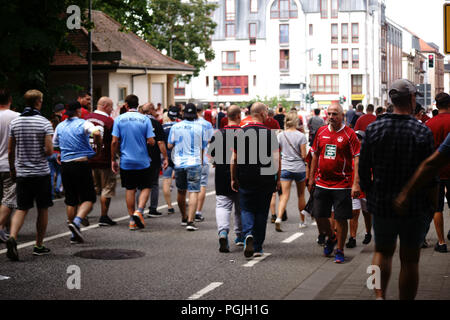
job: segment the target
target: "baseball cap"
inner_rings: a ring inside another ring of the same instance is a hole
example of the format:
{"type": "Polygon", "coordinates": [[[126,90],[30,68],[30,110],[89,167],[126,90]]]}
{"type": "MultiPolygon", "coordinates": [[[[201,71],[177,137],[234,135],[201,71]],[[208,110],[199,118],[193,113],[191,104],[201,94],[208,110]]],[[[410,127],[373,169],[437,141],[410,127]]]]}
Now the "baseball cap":
{"type": "Polygon", "coordinates": [[[173,106],[169,108],[168,115],[169,118],[179,118],[179,108],[174,106],[173,106]]]}
{"type": "Polygon", "coordinates": [[[410,94],[415,94],[419,96],[423,97],[423,94],[418,91],[416,87],[411,81],[404,79],[398,79],[392,83],[389,93],[390,98],[397,98],[409,95],[410,94]]]}
{"type": "Polygon", "coordinates": [[[65,108],[64,104],[58,103],[60,104],[55,105],[54,110],[54,112],[59,112],[65,109],[65,108]]]}
{"type": "Polygon", "coordinates": [[[188,103],[185,108],[184,110],[184,114],[187,115],[196,115],[197,113],[197,109],[195,105],[191,103],[188,103]]]}

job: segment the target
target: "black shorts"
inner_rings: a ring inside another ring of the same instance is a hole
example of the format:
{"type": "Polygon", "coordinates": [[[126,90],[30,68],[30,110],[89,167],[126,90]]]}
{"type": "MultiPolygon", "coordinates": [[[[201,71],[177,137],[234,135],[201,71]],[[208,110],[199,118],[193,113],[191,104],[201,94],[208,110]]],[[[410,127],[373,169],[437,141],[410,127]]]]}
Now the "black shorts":
{"type": "Polygon", "coordinates": [[[437,212],[443,212],[444,210],[445,201],[444,201],[446,196],[447,198],[447,203],[450,209],[450,180],[446,179],[448,180],[441,180],[440,183],[439,194],[438,207],[437,212]],[[445,189],[447,189],[447,193],[446,194],[445,189]]]}
{"type": "Polygon", "coordinates": [[[36,201],[36,207],[39,209],[45,209],[53,206],[51,181],[50,175],[45,176],[29,177],[17,177],[16,183],[17,210],[28,210],[34,207],[34,201],[36,201]]]}
{"type": "Polygon", "coordinates": [[[69,206],[76,206],[87,201],[95,203],[96,199],[96,194],[94,186],[92,171],[87,161],[83,162],[73,161],[75,162],[62,162],[61,169],[61,173],[62,181],[65,192],[65,204],[69,206]]]}
{"type": "Polygon", "coordinates": [[[160,163],[155,163],[155,165],[153,161],[151,162],[150,171],[150,182],[151,186],[153,186],[158,185],[159,181],[159,178],[161,167],[160,163]]]}
{"type": "Polygon", "coordinates": [[[334,208],[334,218],[337,220],[341,220],[352,219],[352,206],[351,189],[345,189],[341,190],[339,189],[327,189],[316,186],[314,193],[314,217],[319,218],[331,218],[331,212],[333,206],[334,208]]]}
{"type": "Polygon", "coordinates": [[[148,168],[140,170],[128,170],[120,169],[121,184],[123,188],[130,190],[141,189],[139,190],[151,188],[151,171],[149,166],[148,168]]]}

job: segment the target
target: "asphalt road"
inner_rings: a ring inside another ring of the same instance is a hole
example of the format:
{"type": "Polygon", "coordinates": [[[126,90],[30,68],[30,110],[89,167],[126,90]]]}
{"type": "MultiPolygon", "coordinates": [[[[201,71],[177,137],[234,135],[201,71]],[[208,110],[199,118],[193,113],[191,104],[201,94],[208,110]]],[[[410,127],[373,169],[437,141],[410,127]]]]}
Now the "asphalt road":
{"type": "MultiPolygon", "coordinates": [[[[90,215],[91,226],[83,231],[86,243],[79,245],[70,245],[69,232],[66,226],[65,206],[62,200],[55,201],[55,205],[50,209],[46,244],[52,251],[50,255],[41,257],[32,256],[32,251],[35,234],[35,210],[31,210],[18,239],[20,262],[10,262],[5,255],[5,244],[0,244],[0,299],[89,300],[102,299],[137,300],[279,300],[327,298],[332,296],[323,296],[324,292],[344,271],[353,271],[358,267],[363,268],[373,250],[373,242],[367,247],[361,244],[364,235],[363,220],[361,215],[356,248],[345,250],[347,262],[342,265],[333,264],[333,258],[324,257],[320,246],[316,244],[317,227],[309,225],[306,229],[298,229],[299,218],[293,188],[287,211],[289,219],[283,224],[284,232],[275,232],[274,225],[268,222],[263,258],[245,259],[243,249],[234,245],[234,233],[230,237],[230,253],[219,253],[215,216],[214,176],[211,172],[204,210],[205,221],[197,224],[199,231],[189,232],[180,225],[181,217],[177,207],[175,214],[168,216],[161,190],[159,204],[163,217],[146,219],[147,228],[137,231],[129,231],[124,192],[119,183],[116,196],[111,202],[110,216],[120,222],[115,227],[95,227],[100,215],[98,201],[90,215]],[[94,249],[121,249],[136,250],[143,253],[143,257],[125,260],[96,260],[77,257],[76,253],[94,249]],[[68,282],[74,284],[71,266],[76,266],[80,272],[80,289],[68,289],[68,282]]],[[[365,280],[370,275],[360,275],[362,280],[356,284],[360,291],[367,290],[365,280]]],[[[433,225],[428,238],[430,243],[434,243],[436,238],[433,225]]],[[[175,187],[171,201],[176,199],[175,187]]],[[[359,292],[355,292],[355,297],[361,296],[359,292]]],[[[446,216],[448,222],[448,210],[446,216]]]]}

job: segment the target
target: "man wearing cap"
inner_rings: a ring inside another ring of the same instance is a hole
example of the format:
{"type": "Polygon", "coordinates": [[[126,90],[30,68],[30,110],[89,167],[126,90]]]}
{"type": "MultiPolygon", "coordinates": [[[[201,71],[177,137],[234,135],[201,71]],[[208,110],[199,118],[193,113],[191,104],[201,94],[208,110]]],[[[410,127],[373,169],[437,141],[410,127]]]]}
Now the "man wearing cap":
{"type": "Polygon", "coordinates": [[[400,216],[394,210],[394,200],[411,177],[421,162],[434,152],[434,142],[432,132],[425,125],[418,122],[412,115],[416,105],[416,95],[420,95],[413,83],[404,79],[398,79],[392,85],[389,95],[394,105],[392,114],[387,114],[368,126],[362,145],[359,167],[360,185],[367,196],[368,210],[373,216],[373,224],[375,239],[375,251],[372,264],[381,267],[381,289],[375,289],[377,299],[385,299],[386,291],[391,271],[392,257],[396,249],[397,237],[400,236],[400,253],[401,267],[399,281],[400,299],[414,299],[416,295],[419,281],[419,273],[418,266],[420,254],[420,249],[426,233],[428,219],[432,206],[428,193],[429,187],[425,188],[413,198],[408,201],[409,211],[404,215],[400,216]]]}
{"type": "Polygon", "coordinates": [[[65,201],[68,220],[68,228],[72,231],[71,243],[83,243],[84,241],[80,228],[82,222],[92,209],[96,199],[96,195],[91,168],[87,159],[94,157],[96,153],[92,148],[89,141],[89,137],[92,136],[99,151],[100,150],[104,128],[100,126],[96,126],[91,122],[81,119],[81,106],[78,101],[74,101],[68,104],[65,114],[68,116],[68,119],[60,123],[56,128],[53,140],[54,146],[58,148],[61,152],[61,172],[62,180],[65,191],[65,201]]]}
{"type": "MultiPolygon", "coordinates": [[[[435,147],[438,148],[443,142],[449,133],[450,131],[450,96],[446,93],[443,92],[436,95],[435,99],[439,114],[426,122],[425,124],[429,127],[432,132],[434,137],[435,147]]],[[[438,205],[437,212],[434,213],[434,223],[438,240],[435,246],[435,251],[443,253],[447,252],[447,247],[444,234],[444,220],[443,215],[444,207],[445,189],[447,189],[447,197],[450,191],[450,163],[439,171],[440,184],[438,205]]]]}
{"type": "Polygon", "coordinates": [[[196,105],[188,103],[184,110],[183,118],[184,120],[176,124],[171,128],[168,140],[168,148],[172,149],[172,159],[175,165],[175,172],[176,184],[178,191],[177,201],[182,217],[182,225],[186,225],[187,231],[194,231],[198,229],[194,223],[200,186],[204,152],[207,147],[208,140],[206,131],[200,123],[196,121],[198,117],[196,105]],[[189,191],[189,210],[186,215],[186,191],[189,191]]]}
{"type": "Polygon", "coordinates": [[[111,165],[114,173],[118,172],[119,166],[116,160],[116,155],[120,153],[120,172],[122,187],[126,189],[126,201],[128,212],[130,217],[129,224],[129,230],[135,230],[145,228],[145,223],[143,215],[145,206],[149,198],[151,187],[151,173],[150,166],[152,161],[148,153],[147,145],[154,146],[155,142],[152,124],[148,117],[138,112],[139,101],[136,95],[131,94],[126,97],[124,107],[128,110],[115,119],[112,133],[111,156],[111,165]],[[141,190],[138,201],[138,207],[135,211],[136,195],[136,189],[141,190]]]}

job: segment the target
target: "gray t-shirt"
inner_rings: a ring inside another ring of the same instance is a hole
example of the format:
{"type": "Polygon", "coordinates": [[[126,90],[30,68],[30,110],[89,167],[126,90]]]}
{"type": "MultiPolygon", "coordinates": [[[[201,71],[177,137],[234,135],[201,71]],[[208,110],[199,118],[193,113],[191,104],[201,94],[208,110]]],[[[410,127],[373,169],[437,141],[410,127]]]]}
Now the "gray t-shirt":
{"type": "Polygon", "coordinates": [[[308,143],[305,135],[298,131],[286,131],[278,134],[278,141],[281,148],[281,152],[282,160],[281,169],[297,173],[306,171],[305,163],[300,156],[300,146],[308,143]],[[287,140],[288,139],[297,152],[293,150],[287,140]]]}
{"type": "Polygon", "coordinates": [[[53,128],[51,124],[47,119],[40,115],[35,115],[33,116],[22,116],[18,117],[11,122],[10,129],[10,136],[15,138],[16,142],[16,155],[15,164],[17,177],[29,177],[50,175],[50,171],[46,155],[45,154],[45,137],[48,135],[53,135],[53,128]]]}
{"type": "Polygon", "coordinates": [[[10,171],[8,159],[8,147],[9,135],[10,125],[11,121],[20,115],[19,113],[7,109],[5,110],[0,110],[0,172],[8,172],[10,171]]]}

